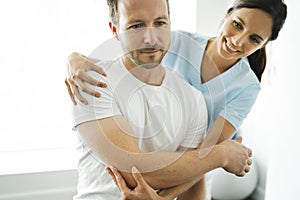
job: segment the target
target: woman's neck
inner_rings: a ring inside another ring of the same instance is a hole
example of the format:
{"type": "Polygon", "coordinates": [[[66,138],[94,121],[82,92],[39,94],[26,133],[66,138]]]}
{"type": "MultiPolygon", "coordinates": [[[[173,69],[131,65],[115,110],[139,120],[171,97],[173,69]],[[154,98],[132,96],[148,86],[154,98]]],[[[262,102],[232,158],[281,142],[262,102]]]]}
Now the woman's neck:
{"type": "Polygon", "coordinates": [[[201,80],[202,84],[210,80],[223,73],[233,66],[237,61],[234,61],[222,58],[218,53],[217,48],[216,40],[214,39],[210,39],[207,44],[201,65],[201,80]]]}

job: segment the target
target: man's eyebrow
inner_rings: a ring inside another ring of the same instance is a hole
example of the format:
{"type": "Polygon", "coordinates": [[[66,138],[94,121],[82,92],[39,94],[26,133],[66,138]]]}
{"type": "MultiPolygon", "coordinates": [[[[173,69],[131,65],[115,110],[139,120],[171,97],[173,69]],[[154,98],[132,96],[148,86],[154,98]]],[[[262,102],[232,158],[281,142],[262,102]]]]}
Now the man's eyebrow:
{"type": "MultiPolygon", "coordinates": [[[[264,40],[261,36],[257,34],[252,34],[256,37],[257,37],[263,41],[264,40]]],[[[245,23],[241,18],[237,17],[240,22],[245,26],[245,23]]]]}
{"type": "MultiPolygon", "coordinates": [[[[128,24],[138,23],[142,23],[145,21],[138,19],[134,19],[136,20],[132,20],[128,21],[128,24]]],[[[160,16],[162,17],[158,17],[153,20],[163,20],[161,19],[165,20],[168,20],[168,17],[166,16],[160,16]]]]}
{"type": "Polygon", "coordinates": [[[165,16],[161,16],[155,19],[155,20],[159,20],[163,19],[168,20],[168,17],[164,15],[165,16]]]}
{"type": "Polygon", "coordinates": [[[128,23],[127,24],[140,23],[144,21],[142,20],[135,19],[137,20],[132,20],[128,21],[128,23]]]}

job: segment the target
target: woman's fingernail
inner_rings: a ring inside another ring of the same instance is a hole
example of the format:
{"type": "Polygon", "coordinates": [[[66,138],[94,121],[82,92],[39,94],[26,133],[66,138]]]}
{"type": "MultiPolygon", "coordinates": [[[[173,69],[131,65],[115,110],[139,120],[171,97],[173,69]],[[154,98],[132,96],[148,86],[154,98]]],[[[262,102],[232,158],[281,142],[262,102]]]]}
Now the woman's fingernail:
{"type": "Polygon", "coordinates": [[[132,173],[138,173],[139,172],[137,168],[134,166],[132,168],[132,173]]]}

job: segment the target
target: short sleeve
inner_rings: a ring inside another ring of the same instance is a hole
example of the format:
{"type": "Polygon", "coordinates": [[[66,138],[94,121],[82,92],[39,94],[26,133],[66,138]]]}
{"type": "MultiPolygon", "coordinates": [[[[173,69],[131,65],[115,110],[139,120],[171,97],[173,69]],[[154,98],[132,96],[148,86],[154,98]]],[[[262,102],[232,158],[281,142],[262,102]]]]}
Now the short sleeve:
{"type": "Polygon", "coordinates": [[[95,97],[84,92],[80,91],[81,95],[88,101],[88,105],[83,104],[77,99],[78,104],[75,106],[73,106],[73,111],[74,127],[84,122],[101,119],[121,114],[115,101],[113,90],[111,86],[110,85],[109,79],[95,72],[89,70],[88,74],[97,80],[98,80],[107,84],[108,86],[107,88],[103,88],[91,85],[87,83],[85,83],[87,87],[88,87],[101,93],[101,97],[99,98],[95,97]]]}
{"type": "Polygon", "coordinates": [[[260,90],[260,85],[258,84],[252,84],[246,88],[234,97],[225,107],[221,112],[219,115],[226,119],[237,131],[243,122],[243,121],[247,116],[255,102],[258,94],[260,90]]]}

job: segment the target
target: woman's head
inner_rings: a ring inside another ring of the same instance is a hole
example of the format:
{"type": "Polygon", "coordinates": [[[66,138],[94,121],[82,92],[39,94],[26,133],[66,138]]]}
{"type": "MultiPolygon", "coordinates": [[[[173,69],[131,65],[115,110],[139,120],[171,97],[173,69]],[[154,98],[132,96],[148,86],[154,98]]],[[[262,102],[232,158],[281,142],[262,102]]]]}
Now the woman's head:
{"type": "Polygon", "coordinates": [[[232,7],[228,9],[227,14],[230,14],[232,11],[243,8],[258,9],[259,9],[270,15],[272,19],[273,24],[272,29],[272,33],[270,36],[269,41],[276,40],[280,31],[284,24],[286,19],[287,13],[287,7],[283,0],[235,0],[232,7]]]}
{"type": "MultiPolygon", "coordinates": [[[[228,9],[225,20],[219,33],[219,45],[223,45],[225,51],[224,57],[226,57],[233,60],[240,57],[248,57],[250,65],[259,80],[260,80],[266,64],[266,60],[265,45],[270,41],[277,39],[279,33],[285,21],[287,14],[287,7],[283,0],[235,0],[232,6],[228,9]]],[[[222,50],[221,52],[220,51],[222,57],[222,50]]]]}

